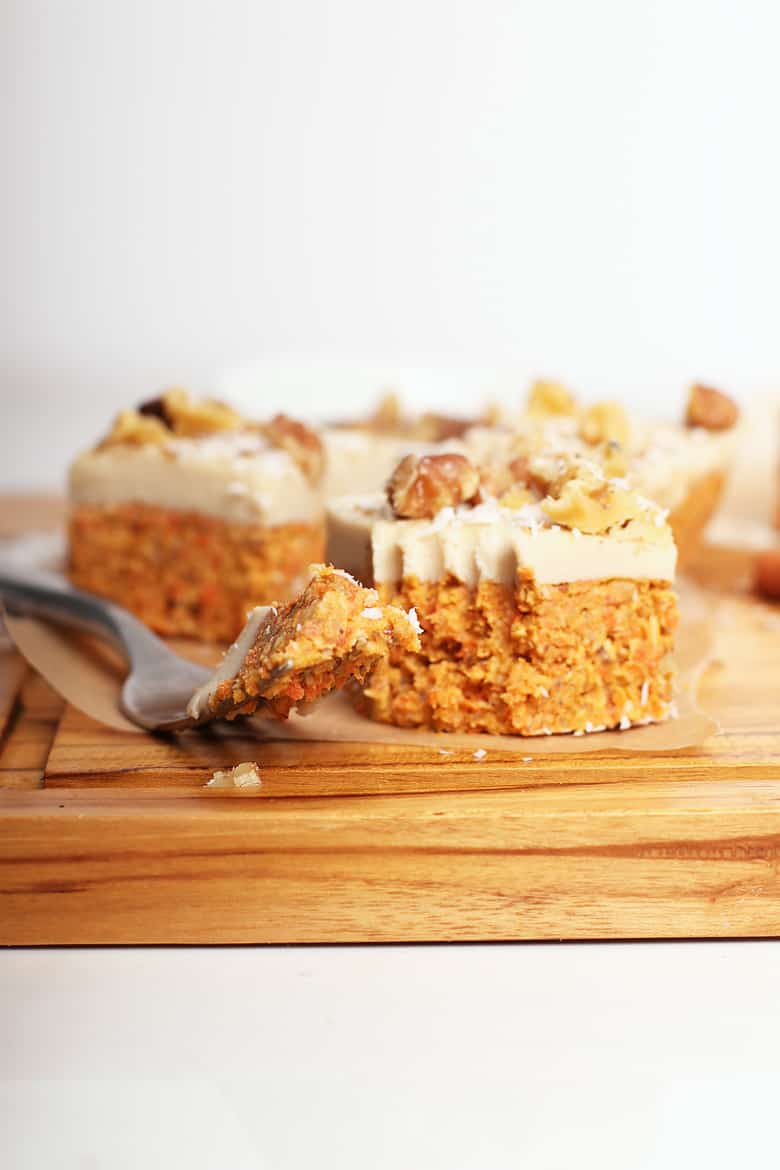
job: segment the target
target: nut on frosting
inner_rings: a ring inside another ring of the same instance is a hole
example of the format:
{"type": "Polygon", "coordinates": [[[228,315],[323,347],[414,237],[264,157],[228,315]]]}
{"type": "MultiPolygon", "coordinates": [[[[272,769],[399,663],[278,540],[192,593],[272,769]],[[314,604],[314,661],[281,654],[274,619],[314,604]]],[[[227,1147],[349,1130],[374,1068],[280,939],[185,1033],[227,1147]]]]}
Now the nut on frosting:
{"type": "Polygon", "coordinates": [[[555,381],[543,379],[538,379],[532,385],[529,393],[527,407],[529,414],[542,415],[570,415],[574,413],[576,408],[575,397],[563,385],[555,381]]]}
{"type": "Polygon", "coordinates": [[[738,406],[729,396],[713,388],[696,383],[690,390],[686,409],[685,422],[687,427],[699,427],[712,431],[728,430],[736,424],[739,414],[738,406]]]}
{"type": "Polygon", "coordinates": [[[137,409],[123,411],[118,415],[108,436],[103,440],[102,447],[126,444],[162,446],[172,438],[200,437],[226,431],[238,430],[246,425],[241,416],[229,406],[212,399],[193,400],[186,390],[176,388],[167,391],[158,398],[142,403],[137,409]]]}
{"type": "Polygon", "coordinates": [[[432,518],[445,507],[453,507],[476,500],[480,487],[480,473],[465,456],[455,453],[422,456],[408,455],[400,463],[388,482],[386,493],[396,518],[427,519],[432,518]]]}
{"type": "Polygon", "coordinates": [[[260,425],[259,429],[272,446],[287,452],[311,483],[316,484],[321,480],[324,470],[324,454],[322,444],[318,435],[302,423],[284,414],[278,414],[267,423],[260,425]]]}
{"type": "Polygon", "coordinates": [[[647,509],[647,505],[638,494],[618,481],[603,478],[594,467],[575,465],[551,484],[550,493],[542,502],[541,506],[544,512],[554,523],[589,534],[604,533],[614,526],[636,519],[647,509]]]}
{"type": "Polygon", "coordinates": [[[624,409],[617,402],[605,401],[583,409],[580,416],[579,435],[588,444],[595,445],[605,442],[613,442],[625,446],[628,442],[630,434],[629,422],[624,409]]]}
{"type": "Polygon", "coordinates": [[[288,454],[313,485],[319,483],[324,470],[324,455],[321,440],[317,434],[302,423],[280,413],[266,423],[251,422],[229,406],[214,399],[195,400],[183,389],[172,389],[157,398],[142,403],[137,409],[123,411],[117,417],[109,434],[100,445],[101,449],[120,445],[155,446],[163,447],[173,439],[197,439],[230,432],[249,432],[261,435],[270,446],[288,454]]]}
{"type": "Polygon", "coordinates": [[[156,445],[161,446],[170,439],[170,430],[158,416],[141,414],[134,410],[126,410],[119,413],[114,422],[111,431],[101,443],[100,448],[123,445],[156,445]]]}

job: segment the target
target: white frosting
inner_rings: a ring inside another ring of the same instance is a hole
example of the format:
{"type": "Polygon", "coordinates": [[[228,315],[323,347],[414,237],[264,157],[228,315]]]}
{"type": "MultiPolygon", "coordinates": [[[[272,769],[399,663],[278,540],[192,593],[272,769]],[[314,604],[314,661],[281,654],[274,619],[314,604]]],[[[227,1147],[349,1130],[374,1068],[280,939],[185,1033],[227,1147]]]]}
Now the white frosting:
{"type": "Polygon", "coordinates": [[[473,588],[481,579],[511,584],[518,571],[530,575],[539,585],[614,578],[673,581],[677,554],[670,530],[659,511],[650,505],[647,518],[637,519],[606,534],[590,535],[551,524],[537,505],[529,505],[514,511],[492,503],[475,508],[460,508],[451,512],[442,525],[441,514],[433,520],[377,520],[370,529],[375,583],[393,583],[411,575],[425,581],[437,581],[450,574],[473,588]]]}
{"type": "Polygon", "coordinates": [[[316,523],[322,512],[322,488],[313,486],[287,452],[270,447],[261,435],[250,432],[231,432],[200,438],[173,438],[164,445],[117,445],[87,452],[74,461],[70,474],[70,496],[74,503],[105,505],[133,502],[186,511],[193,511],[236,522],[272,525],[300,522],[316,523]]]}
{"type": "Polygon", "coordinates": [[[326,428],[322,434],[326,455],[325,493],[327,499],[382,490],[400,461],[408,454],[421,455],[464,450],[463,444],[457,440],[431,442],[344,428],[326,428]]]}
{"type": "Polygon", "coordinates": [[[208,710],[208,701],[221,682],[234,678],[237,674],[248,652],[254,644],[258,631],[272,607],[259,606],[252,609],[247,616],[247,621],[238,638],[225,653],[219,666],[212,676],[194,693],[187,706],[187,714],[195,719],[208,710]]]}
{"type": "Polygon", "coordinates": [[[371,526],[379,517],[391,518],[392,512],[381,491],[365,495],[348,495],[329,501],[327,508],[327,561],[346,570],[364,585],[370,585],[372,580],[371,526]]]}

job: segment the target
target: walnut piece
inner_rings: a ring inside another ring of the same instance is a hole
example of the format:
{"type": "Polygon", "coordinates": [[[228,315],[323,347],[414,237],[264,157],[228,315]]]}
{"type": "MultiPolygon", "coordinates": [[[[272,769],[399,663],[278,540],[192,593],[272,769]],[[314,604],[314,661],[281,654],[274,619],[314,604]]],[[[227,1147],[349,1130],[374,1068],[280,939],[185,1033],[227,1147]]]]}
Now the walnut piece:
{"type": "Polygon", "coordinates": [[[579,473],[554,485],[551,490],[552,494],[542,501],[542,509],[554,523],[589,534],[603,533],[615,525],[637,518],[644,510],[643,503],[636,493],[612,480],[606,480],[586,469],[582,469],[579,473]]]}
{"type": "Polygon", "coordinates": [[[755,590],[764,597],[774,600],[780,600],[780,547],[763,551],[755,557],[753,576],[755,590]]]}
{"type": "Polygon", "coordinates": [[[123,445],[151,445],[162,446],[170,439],[171,433],[167,426],[158,417],[142,415],[133,410],[125,410],[116,417],[110,432],[100,444],[100,449],[123,445]]]}
{"type": "Polygon", "coordinates": [[[715,389],[695,383],[690,390],[686,409],[685,424],[689,427],[699,427],[712,431],[720,431],[732,428],[738,420],[739,412],[737,405],[729,396],[715,389]]]}
{"type": "Polygon", "coordinates": [[[619,404],[613,401],[604,401],[584,409],[580,417],[579,436],[587,443],[594,446],[604,442],[614,442],[623,446],[627,445],[630,433],[629,423],[625,412],[619,404]]]}
{"type": "Polygon", "coordinates": [[[539,379],[532,384],[528,398],[527,409],[530,414],[541,415],[570,415],[575,412],[576,406],[574,396],[560,383],[549,380],[539,379]]]}
{"type": "Polygon", "coordinates": [[[507,460],[490,463],[480,467],[480,498],[495,497],[506,507],[519,507],[526,503],[541,499],[548,492],[548,482],[537,475],[528,456],[524,454],[517,454],[507,460]]]}
{"type": "Polygon", "coordinates": [[[422,456],[408,455],[400,463],[388,482],[387,495],[396,517],[419,519],[432,518],[443,508],[473,501],[480,490],[480,477],[478,471],[465,456],[455,453],[422,456]]]}
{"type": "Polygon", "coordinates": [[[596,452],[598,460],[607,478],[616,478],[626,476],[629,470],[629,459],[623,446],[615,440],[607,440],[596,452]]]}
{"type": "Polygon", "coordinates": [[[324,453],[322,443],[318,435],[302,423],[284,414],[278,414],[267,423],[260,425],[259,429],[272,446],[287,452],[312,484],[320,483],[324,470],[324,453]]]}
{"type": "Polygon", "coordinates": [[[176,388],[168,391],[162,395],[162,413],[176,437],[197,437],[227,431],[238,430],[245,426],[243,418],[235,411],[225,404],[212,399],[193,400],[186,390],[176,388]]]}

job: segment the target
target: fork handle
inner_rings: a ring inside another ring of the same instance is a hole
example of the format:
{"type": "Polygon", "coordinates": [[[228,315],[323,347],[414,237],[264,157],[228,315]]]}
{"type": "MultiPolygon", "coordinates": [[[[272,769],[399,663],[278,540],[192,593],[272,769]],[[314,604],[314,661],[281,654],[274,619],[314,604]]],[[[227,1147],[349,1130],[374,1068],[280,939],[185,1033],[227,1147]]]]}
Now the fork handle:
{"type": "Polygon", "coordinates": [[[128,640],[131,625],[137,626],[147,635],[147,630],[128,613],[94,595],[73,587],[63,577],[37,570],[21,572],[12,567],[0,565],[0,598],[10,614],[45,619],[109,639],[130,659],[131,655],[128,640]]]}

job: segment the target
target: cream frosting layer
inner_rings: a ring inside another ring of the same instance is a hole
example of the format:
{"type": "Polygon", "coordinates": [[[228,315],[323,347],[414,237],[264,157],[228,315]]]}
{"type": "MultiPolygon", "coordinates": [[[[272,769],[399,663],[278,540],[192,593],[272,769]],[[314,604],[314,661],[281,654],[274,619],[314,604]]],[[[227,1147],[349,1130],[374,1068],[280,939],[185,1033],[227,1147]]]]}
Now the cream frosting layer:
{"type": "Polygon", "coordinates": [[[321,433],[326,455],[325,494],[327,499],[381,490],[401,460],[408,454],[422,455],[452,451],[464,452],[464,445],[458,440],[430,442],[346,428],[327,428],[321,433]]]}
{"type": "Polygon", "coordinates": [[[235,677],[240,669],[249,651],[254,644],[259,630],[272,608],[264,606],[254,607],[248,614],[246,624],[236,640],[225,653],[218,667],[212,676],[194,693],[187,706],[187,714],[196,719],[209,710],[208,701],[221,683],[235,677]]]}
{"type": "Polygon", "coordinates": [[[201,513],[240,523],[257,523],[270,526],[299,522],[318,523],[323,511],[321,486],[313,486],[287,452],[272,448],[261,435],[250,432],[232,432],[200,438],[173,438],[163,445],[117,445],[84,453],[73,463],[70,473],[70,498],[76,504],[107,505],[132,502],[201,513]]]}
{"type": "Polygon", "coordinates": [[[392,517],[381,495],[335,501],[329,508],[329,528],[335,522],[340,526],[341,564],[352,572],[368,573],[366,547],[370,547],[373,584],[390,584],[411,576],[426,581],[437,581],[450,574],[471,587],[483,579],[510,584],[520,571],[540,584],[618,578],[637,580],[674,581],[677,552],[664,512],[649,503],[642,516],[604,534],[590,535],[551,523],[537,503],[510,510],[492,502],[472,508],[445,509],[432,520],[403,520],[392,517]]]}

